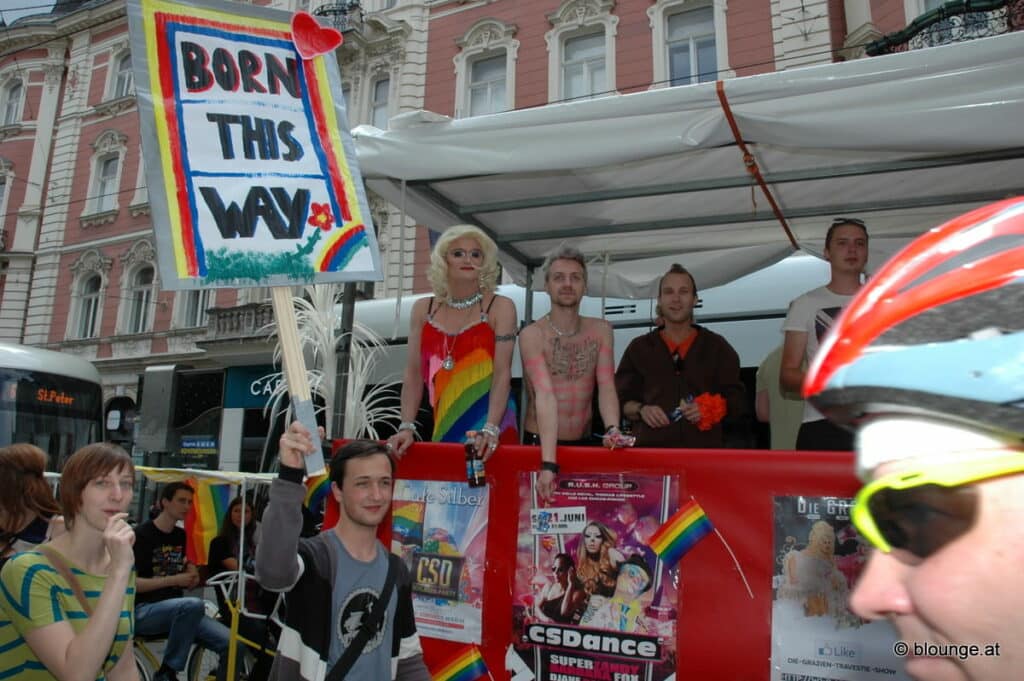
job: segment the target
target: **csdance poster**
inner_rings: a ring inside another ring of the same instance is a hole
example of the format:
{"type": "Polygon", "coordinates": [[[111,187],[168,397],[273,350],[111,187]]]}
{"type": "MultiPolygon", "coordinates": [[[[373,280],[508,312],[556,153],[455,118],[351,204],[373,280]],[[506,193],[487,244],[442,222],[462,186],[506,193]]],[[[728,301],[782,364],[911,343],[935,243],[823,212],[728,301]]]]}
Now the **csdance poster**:
{"type": "Polygon", "coordinates": [[[481,640],[485,550],[487,534],[488,487],[472,488],[461,482],[401,480],[395,482],[392,516],[392,552],[402,557],[411,573],[415,616],[418,632],[422,635],[453,641],[479,644],[481,640]]]}
{"type": "Polygon", "coordinates": [[[514,651],[537,679],[553,681],[611,681],[619,679],[658,681],[672,677],[676,666],[677,572],[667,569],[645,542],[679,506],[676,476],[628,475],[560,475],[552,507],[537,507],[533,495],[535,473],[523,473],[520,478],[520,500],[516,574],[513,598],[514,651]]]}
{"type": "Polygon", "coordinates": [[[775,565],[773,583],[771,680],[775,681],[818,680],[825,681],[883,679],[907,679],[900,659],[892,653],[897,634],[887,621],[866,622],[849,609],[849,595],[866,562],[869,548],[856,531],[849,518],[852,498],[789,496],[775,498],[774,529],[775,565]]]}

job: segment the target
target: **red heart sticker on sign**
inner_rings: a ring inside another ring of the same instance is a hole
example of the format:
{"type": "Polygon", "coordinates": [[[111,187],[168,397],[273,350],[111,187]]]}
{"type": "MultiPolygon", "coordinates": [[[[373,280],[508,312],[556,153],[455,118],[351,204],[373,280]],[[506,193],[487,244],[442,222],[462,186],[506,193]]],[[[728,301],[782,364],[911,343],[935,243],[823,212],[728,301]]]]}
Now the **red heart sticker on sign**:
{"type": "Polygon", "coordinates": [[[306,12],[298,12],[292,16],[291,22],[292,40],[298,52],[303,59],[310,60],[320,55],[330,53],[343,43],[343,36],[337,29],[322,27],[313,16],[306,12]]]}

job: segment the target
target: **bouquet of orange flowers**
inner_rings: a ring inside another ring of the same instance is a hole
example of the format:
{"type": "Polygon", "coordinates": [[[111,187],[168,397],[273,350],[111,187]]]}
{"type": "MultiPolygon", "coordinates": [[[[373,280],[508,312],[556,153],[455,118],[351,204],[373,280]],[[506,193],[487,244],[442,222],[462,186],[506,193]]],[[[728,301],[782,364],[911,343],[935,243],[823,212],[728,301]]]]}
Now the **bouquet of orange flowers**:
{"type": "Polygon", "coordinates": [[[705,392],[695,397],[693,401],[699,408],[701,417],[696,425],[699,430],[704,431],[709,430],[723,419],[727,412],[727,404],[724,398],[720,395],[705,392]]]}

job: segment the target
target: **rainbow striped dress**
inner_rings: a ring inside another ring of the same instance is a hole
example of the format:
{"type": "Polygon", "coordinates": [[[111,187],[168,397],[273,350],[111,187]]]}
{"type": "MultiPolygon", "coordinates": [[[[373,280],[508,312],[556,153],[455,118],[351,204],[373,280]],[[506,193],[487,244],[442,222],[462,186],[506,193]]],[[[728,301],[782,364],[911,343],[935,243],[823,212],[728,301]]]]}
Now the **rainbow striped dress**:
{"type": "MultiPolygon", "coordinates": [[[[434,417],[434,427],[431,440],[437,442],[464,442],[468,430],[479,430],[486,424],[495,350],[495,334],[481,305],[480,320],[451,335],[433,322],[433,299],[430,308],[421,336],[421,367],[434,417]],[[455,364],[448,370],[444,361],[449,353],[455,364]]],[[[499,426],[501,433],[499,441],[503,443],[518,443],[518,438],[515,406],[510,396],[507,408],[499,426]]]]}

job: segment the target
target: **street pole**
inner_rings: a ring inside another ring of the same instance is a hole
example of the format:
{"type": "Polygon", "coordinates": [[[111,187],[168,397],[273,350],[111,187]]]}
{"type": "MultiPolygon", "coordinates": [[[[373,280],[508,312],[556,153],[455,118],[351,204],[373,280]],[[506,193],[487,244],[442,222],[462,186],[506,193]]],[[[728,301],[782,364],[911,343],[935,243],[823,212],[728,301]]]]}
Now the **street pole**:
{"type": "Polygon", "coordinates": [[[347,407],[347,385],[350,372],[352,337],[352,332],[354,324],[354,310],[356,295],[356,282],[346,282],[343,286],[342,300],[341,335],[336,351],[337,355],[333,425],[331,432],[332,438],[357,437],[359,433],[344,433],[345,414],[347,407]]]}

